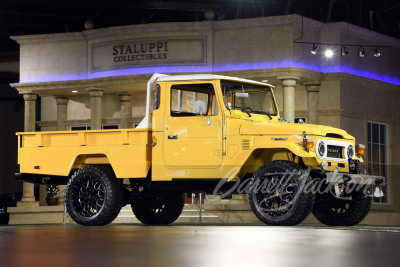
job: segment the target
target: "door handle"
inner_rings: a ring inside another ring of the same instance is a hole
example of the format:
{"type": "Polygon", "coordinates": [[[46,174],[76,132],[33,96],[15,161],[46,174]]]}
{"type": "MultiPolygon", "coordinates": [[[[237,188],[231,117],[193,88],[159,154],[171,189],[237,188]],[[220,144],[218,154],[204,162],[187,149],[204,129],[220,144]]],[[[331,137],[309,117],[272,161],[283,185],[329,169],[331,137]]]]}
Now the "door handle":
{"type": "Polygon", "coordinates": [[[168,139],[178,139],[178,136],[176,135],[168,135],[168,139]]]}

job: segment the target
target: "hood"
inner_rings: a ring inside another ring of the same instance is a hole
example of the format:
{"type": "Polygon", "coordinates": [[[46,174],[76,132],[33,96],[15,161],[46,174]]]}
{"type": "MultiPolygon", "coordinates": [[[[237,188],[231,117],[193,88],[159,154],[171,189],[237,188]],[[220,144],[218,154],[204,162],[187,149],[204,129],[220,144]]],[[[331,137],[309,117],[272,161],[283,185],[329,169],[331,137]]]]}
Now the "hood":
{"type": "Polygon", "coordinates": [[[307,136],[312,135],[321,136],[325,136],[337,138],[349,139],[353,140],[355,138],[350,135],[345,131],[334,127],[318,125],[308,124],[291,123],[271,121],[258,122],[256,121],[243,121],[243,122],[240,128],[240,135],[271,135],[275,136],[280,135],[302,135],[305,130],[307,136]]]}

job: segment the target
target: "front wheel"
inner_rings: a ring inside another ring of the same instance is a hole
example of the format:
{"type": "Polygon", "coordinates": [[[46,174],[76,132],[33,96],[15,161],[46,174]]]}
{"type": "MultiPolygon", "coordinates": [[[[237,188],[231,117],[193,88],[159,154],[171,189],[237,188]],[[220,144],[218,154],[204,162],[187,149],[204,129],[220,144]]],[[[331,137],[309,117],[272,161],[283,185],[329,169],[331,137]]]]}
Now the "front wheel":
{"type": "Polygon", "coordinates": [[[313,210],[313,214],[320,222],[330,226],[353,226],[359,223],[366,217],[369,212],[372,201],[372,197],[364,196],[361,191],[357,192],[354,192],[353,196],[349,197],[345,199],[339,199],[334,196],[329,192],[321,195],[317,195],[313,210]]]}
{"type": "Polygon", "coordinates": [[[304,221],[311,211],[313,206],[314,196],[312,192],[306,192],[305,188],[310,179],[309,175],[297,164],[289,161],[273,161],[265,164],[258,169],[251,180],[252,189],[249,195],[250,206],[258,219],[266,224],[271,225],[283,226],[296,225],[304,221]]]}
{"type": "Polygon", "coordinates": [[[105,167],[99,166],[86,166],[76,171],[72,176],[68,184],[66,194],[66,205],[68,213],[75,222],[81,225],[90,226],[96,226],[105,225],[111,223],[118,215],[123,202],[124,191],[122,185],[117,180],[112,171],[105,167]]]}
{"type": "Polygon", "coordinates": [[[184,205],[184,194],[180,193],[174,193],[170,192],[172,193],[164,194],[139,197],[132,200],[131,206],[134,213],[137,219],[143,223],[149,225],[167,225],[175,221],[179,217],[182,212],[184,205]]]}

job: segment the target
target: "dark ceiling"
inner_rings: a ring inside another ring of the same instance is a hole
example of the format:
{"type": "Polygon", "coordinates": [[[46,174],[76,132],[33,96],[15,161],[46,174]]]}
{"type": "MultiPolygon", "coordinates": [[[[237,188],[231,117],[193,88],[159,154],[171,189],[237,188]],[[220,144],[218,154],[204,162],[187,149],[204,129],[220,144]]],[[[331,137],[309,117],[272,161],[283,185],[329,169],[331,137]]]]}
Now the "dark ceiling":
{"type": "Polygon", "coordinates": [[[345,21],[389,35],[400,38],[400,0],[394,0],[247,0],[168,0],[164,1],[150,0],[115,0],[111,1],[47,0],[0,0],[0,51],[18,51],[18,45],[8,37],[12,35],[18,35],[80,31],[84,30],[84,22],[89,19],[93,20],[96,28],[147,23],[197,21],[204,20],[204,11],[209,10],[215,11],[215,20],[226,20],[290,14],[298,14],[324,22],[345,21]]]}

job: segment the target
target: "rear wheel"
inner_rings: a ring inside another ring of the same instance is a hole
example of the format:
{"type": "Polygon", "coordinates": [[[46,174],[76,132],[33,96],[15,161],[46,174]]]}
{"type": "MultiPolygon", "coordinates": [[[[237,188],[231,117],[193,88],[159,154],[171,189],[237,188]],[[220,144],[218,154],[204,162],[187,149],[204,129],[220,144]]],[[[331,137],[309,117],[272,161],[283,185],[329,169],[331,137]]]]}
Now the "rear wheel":
{"type": "Polygon", "coordinates": [[[75,222],[81,225],[90,226],[97,226],[109,224],[117,217],[122,206],[124,193],[122,185],[117,180],[112,171],[105,167],[101,166],[88,166],[80,169],[73,174],[68,184],[66,195],[66,205],[68,213],[75,222]]]}
{"type": "Polygon", "coordinates": [[[372,201],[372,198],[363,195],[363,192],[355,192],[352,196],[347,199],[340,199],[333,196],[330,192],[319,195],[316,196],[314,207],[312,212],[319,221],[327,225],[332,226],[352,226],[357,224],[361,222],[367,215],[370,209],[372,201]]]}
{"type": "Polygon", "coordinates": [[[254,175],[251,182],[254,187],[249,194],[250,205],[255,215],[263,222],[269,225],[280,225],[284,226],[291,225],[296,225],[302,222],[310,213],[313,205],[314,195],[310,192],[305,192],[304,188],[310,180],[308,174],[304,172],[300,166],[295,163],[287,161],[274,161],[265,164],[258,169],[254,175]]]}
{"type": "Polygon", "coordinates": [[[137,219],[143,223],[149,225],[167,225],[175,221],[179,217],[182,212],[184,205],[184,194],[180,193],[171,193],[166,194],[156,195],[149,196],[137,197],[132,200],[131,206],[134,213],[137,219]]]}

